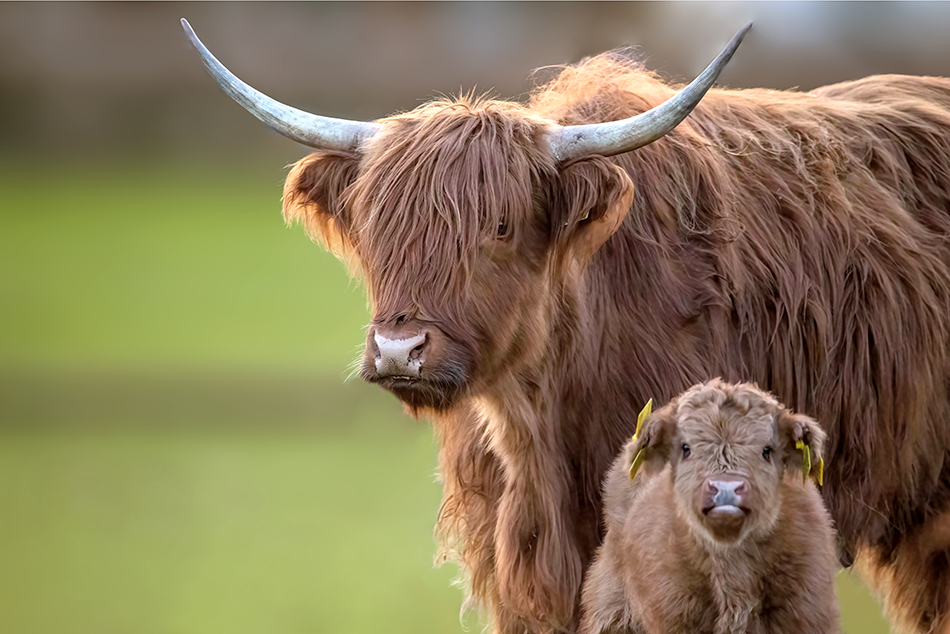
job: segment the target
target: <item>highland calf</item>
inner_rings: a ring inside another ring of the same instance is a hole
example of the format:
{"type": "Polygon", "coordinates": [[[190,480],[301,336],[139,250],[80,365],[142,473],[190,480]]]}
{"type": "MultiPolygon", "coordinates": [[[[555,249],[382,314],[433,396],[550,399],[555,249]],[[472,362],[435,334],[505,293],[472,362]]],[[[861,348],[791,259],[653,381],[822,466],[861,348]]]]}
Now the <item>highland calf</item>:
{"type": "Polygon", "coordinates": [[[821,478],[824,433],[812,418],[790,412],[769,395],[749,384],[732,385],[715,380],[693,387],[645,420],[610,470],[604,491],[607,534],[590,570],[583,591],[581,634],[747,634],[831,634],[839,631],[833,581],[836,565],[833,528],[818,491],[808,476],[821,478]]]}

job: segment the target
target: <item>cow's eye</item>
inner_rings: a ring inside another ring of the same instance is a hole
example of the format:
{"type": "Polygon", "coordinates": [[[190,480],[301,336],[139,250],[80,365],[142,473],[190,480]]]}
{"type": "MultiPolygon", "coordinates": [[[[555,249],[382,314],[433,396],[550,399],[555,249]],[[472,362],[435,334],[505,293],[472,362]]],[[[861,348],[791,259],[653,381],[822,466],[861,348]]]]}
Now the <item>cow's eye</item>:
{"type": "Polygon", "coordinates": [[[507,236],[508,232],[508,225],[506,219],[502,218],[499,222],[497,228],[496,234],[498,238],[503,238],[507,236]]]}
{"type": "Polygon", "coordinates": [[[689,445],[684,443],[682,446],[683,455],[684,459],[689,457],[691,452],[690,447],[689,445]]]}
{"type": "Polygon", "coordinates": [[[769,446],[766,446],[763,450],[762,454],[764,459],[767,461],[771,461],[771,455],[773,451],[773,448],[769,446]]]}

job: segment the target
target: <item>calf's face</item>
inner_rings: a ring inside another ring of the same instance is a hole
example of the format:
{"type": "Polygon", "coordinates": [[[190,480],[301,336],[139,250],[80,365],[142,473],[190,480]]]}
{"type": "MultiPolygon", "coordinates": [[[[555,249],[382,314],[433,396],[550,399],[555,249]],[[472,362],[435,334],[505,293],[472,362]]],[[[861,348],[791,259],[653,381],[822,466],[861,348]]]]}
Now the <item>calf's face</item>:
{"type": "Polygon", "coordinates": [[[631,478],[639,471],[658,471],[668,462],[673,481],[674,499],[679,515],[685,519],[693,532],[715,544],[725,545],[739,543],[750,535],[764,536],[770,534],[779,515],[783,480],[788,471],[807,476],[820,474],[824,433],[813,419],[787,411],[770,395],[749,384],[732,385],[715,380],[690,389],[646,420],[625,455],[631,457],[631,478]]]}

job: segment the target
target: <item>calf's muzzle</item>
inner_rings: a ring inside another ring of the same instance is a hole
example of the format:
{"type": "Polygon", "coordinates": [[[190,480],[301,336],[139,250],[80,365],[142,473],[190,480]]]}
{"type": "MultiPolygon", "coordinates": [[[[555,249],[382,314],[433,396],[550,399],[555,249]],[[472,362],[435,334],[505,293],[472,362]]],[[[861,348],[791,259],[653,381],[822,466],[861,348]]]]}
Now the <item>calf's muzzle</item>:
{"type": "Polygon", "coordinates": [[[742,480],[709,480],[706,485],[708,496],[713,508],[719,508],[732,506],[739,507],[742,502],[742,496],[746,490],[746,483],[742,480]]]}
{"type": "Polygon", "coordinates": [[[706,527],[717,541],[733,541],[740,536],[747,514],[747,507],[744,500],[749,487],[743,478],[727,476],[721,479],[707,481],[704,486],[703,495],[703,513],[706,527]]]}

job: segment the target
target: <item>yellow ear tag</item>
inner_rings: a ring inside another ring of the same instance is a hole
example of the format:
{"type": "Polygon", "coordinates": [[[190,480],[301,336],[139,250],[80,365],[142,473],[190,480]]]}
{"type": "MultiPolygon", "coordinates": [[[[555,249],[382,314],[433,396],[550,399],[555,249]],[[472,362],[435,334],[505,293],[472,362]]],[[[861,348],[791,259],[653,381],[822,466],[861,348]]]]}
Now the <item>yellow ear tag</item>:
{"type": "Polygon", "coordinates": [[[645,449],[641,448],[637,453],[634,458],[631,464],[629,471],[629,475],[630,481],[634,479],[637,473],[645,458],[645,449]]]}
{"type": "Polygon", "coordinates": [[[819,461],[818,482],[819,486],[823,486],[823,481],[824,461],[822,457],[819,461]]]}
{"type": "Polygon", "coordinates": [[[652,412],[652,398],[650,398],[644,407],[641,411],[638,416],[636,429],[633,438],[634,442],[636,440],[641,430],[643,424],[645,420],[649,417],[652,412]]]}
{"type": "MultiPolygon", "coordinates": [[[[652,412],[652,398],[650,398],[647,403],[638,415],[636,430],[632,441],[636,441],[645,420],[649,417],[652,412]]],[[[629,470],[629,479],[633,480],[639,468],[642,464],[645,458],[645,448],[641,448],[634,457],[629,470]]]]}
{"type": "MultiPolygon", "coordinates": [[[[811,464],[810,447],[801,440],[796,442],[796,448],[800,449],[803,454],[803,485],[806,483],[811,470],[811,464]]],[[[819,483],[821,479],[819,476],[819,483]]]]}

